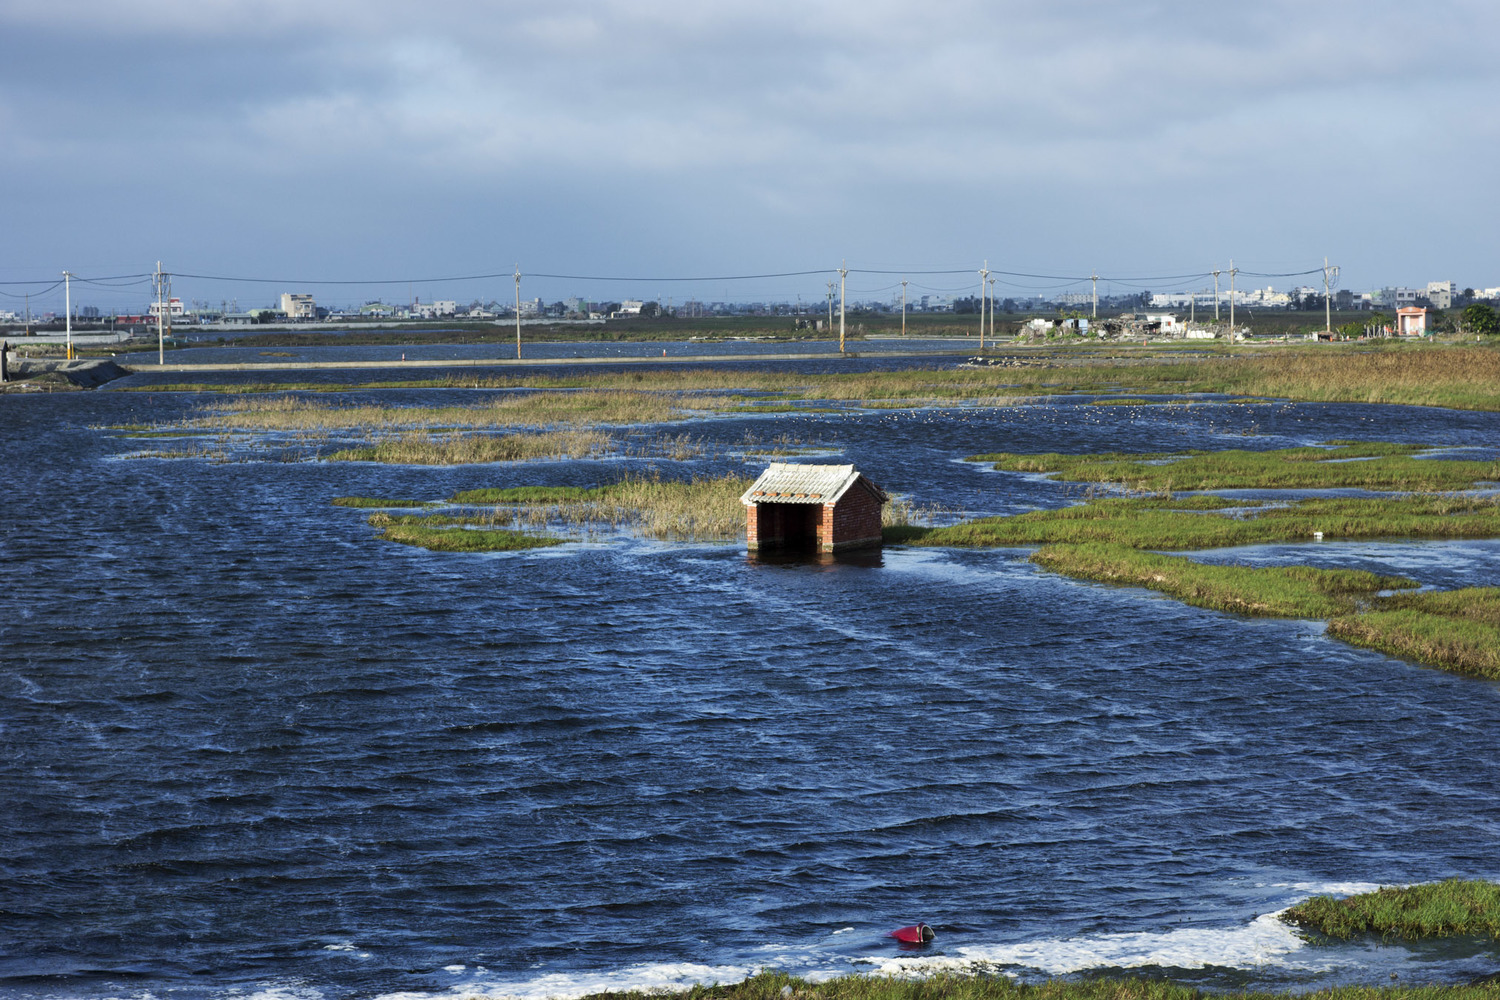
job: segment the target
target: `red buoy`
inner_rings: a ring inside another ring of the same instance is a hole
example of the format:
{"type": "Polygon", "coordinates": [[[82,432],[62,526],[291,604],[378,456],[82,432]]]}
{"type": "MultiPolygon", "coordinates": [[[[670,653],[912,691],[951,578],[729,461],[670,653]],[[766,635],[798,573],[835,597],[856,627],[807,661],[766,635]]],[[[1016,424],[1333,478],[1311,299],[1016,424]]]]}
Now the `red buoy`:
{"type": "Polygon", "coordinates": [[[929,925],[920,922],[914,925],[903,927],[889,933],[888,936],[904,943],[927,943],[934,939],[935,933],[929,925]]]}

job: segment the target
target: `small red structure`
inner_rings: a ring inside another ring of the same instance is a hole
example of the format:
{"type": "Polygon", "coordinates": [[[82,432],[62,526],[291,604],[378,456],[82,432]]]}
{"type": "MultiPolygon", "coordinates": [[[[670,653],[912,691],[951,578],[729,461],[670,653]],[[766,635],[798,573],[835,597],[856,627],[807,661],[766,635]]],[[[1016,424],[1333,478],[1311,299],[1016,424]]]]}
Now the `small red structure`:
{"type": "Polygon", "coordinates": [[[747,542],[750,552],[780,549],[828,552],[881,546],[881,512],[888,495],[850,465],[811,465],[773,462],[741,498],[747,509],[747,542]]]}

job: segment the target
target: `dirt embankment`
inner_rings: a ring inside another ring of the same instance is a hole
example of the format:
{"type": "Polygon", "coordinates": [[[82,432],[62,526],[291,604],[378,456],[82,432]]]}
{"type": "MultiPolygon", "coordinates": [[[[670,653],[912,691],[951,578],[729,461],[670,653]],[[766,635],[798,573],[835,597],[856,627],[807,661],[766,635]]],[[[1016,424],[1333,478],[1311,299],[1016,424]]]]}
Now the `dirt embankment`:
{"type": "Polygon", "coordinates": [[[67,391],[96,388],[116,379],[124,377],[130,373],[110,359],[67,360],[18,358],[12,354],[6,365],[8,380],[0,383],[0,392],[36,392],[67,391]]]}

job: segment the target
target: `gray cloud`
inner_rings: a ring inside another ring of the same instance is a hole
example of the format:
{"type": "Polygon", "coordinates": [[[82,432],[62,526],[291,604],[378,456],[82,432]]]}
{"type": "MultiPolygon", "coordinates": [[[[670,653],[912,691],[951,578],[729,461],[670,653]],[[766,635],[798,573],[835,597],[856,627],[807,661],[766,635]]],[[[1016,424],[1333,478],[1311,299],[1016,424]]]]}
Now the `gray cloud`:
{"type": "Polygon", "coordinates": [[[830,264],[841,257],[914,266],[989,256],[1023,268],[1129,271],[1209,267],[1233,254],[1291,265],[1341,254],[1351,281],[1500,281],[1500,263],[1489,236],[1500,217],[1486,172],[1500,141],[1491,46],[1500,18],[1493,4],[1456,0],[1413,8],[1398,2],[1222,5],[1176,2],[709,4],[682,2],[412,3],[9,0],[0,4],[0,141],[8,227],[26,237],[0,253],[0,268],[35,264],[16,247],[66,265],[90,219],[110,222],[124,255],[178,253],[242,270],[277,262],[300,273],[366,273],[375,266],[424,271],[498,256],[548,261],[559,269],[730,270],[830,264]],[[1391,224],[1401,215],[1420,219],[1429,240],[1399,240],[1391,224]]]}

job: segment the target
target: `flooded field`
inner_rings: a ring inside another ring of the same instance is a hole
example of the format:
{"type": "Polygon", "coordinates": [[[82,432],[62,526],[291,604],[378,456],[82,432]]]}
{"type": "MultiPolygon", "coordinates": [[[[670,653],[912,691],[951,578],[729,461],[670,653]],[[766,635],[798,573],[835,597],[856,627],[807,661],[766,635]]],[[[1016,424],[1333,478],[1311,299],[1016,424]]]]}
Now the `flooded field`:
{"type": "MultiPolygon", "coordinates": [[[[0,802],[0,997],[323,997],[499,995],[533,998],[742,978],[766,966],[807,975],[954,970],[1036,977],[1128,971],[1219,989],[1465,981],[1496,972],[1494,947],[1468,938],[1435,945],[1309,943],[1273,913],[1313,894],[1456,876],[1498,878],[1500,687],[1344,645],[1313,621],[1244,618],[1186,606],[1152,592],[1067,580],[1026,561],[1027,551],[888,547],[876,557],[753,561],[741,542],[673,543],[610,533],[529,552],[438,553],[377,541],[363,511],[332,506],[338,495],[441,500],[461,490],[529,485],[596,486],[625,474],[752,475],[767,461],[744,444],[784,436],[816,461],[851,462],[882,487],[950,520],[1074,504],[1084,487],[962,460],[979,453],[1275,449],[1345,438],[1464,448],[1465,459],[1496,458],[1500,414],[1406,407],[1199,400],[1184,406],[1094,406],[1083,396],[996,406],[699,415],[619,433],[703,442],[695,453],[627,449],[590,458],[425,466],[325,460],[334,444],[294,442],[210,458],[126,457],[164,444],[104,427],[164,425],[199,415],[206,395],[105,391],[0,399],[0,439],[13,505],[0,534],[5,610],[0,619],[0,802]],[[884,932],[923,919],[938,930],[932,945],[902,951],[884,932]]],[[[1371,569],[1447,589],[1500,581],[1500,542],[1467,540],[1272,545],[1197,553],[1198,560],[1371,569]]],[[[484,390],[389,390],[346,393],[349,404],[464,406],[496,395],[484,390]]]]}

